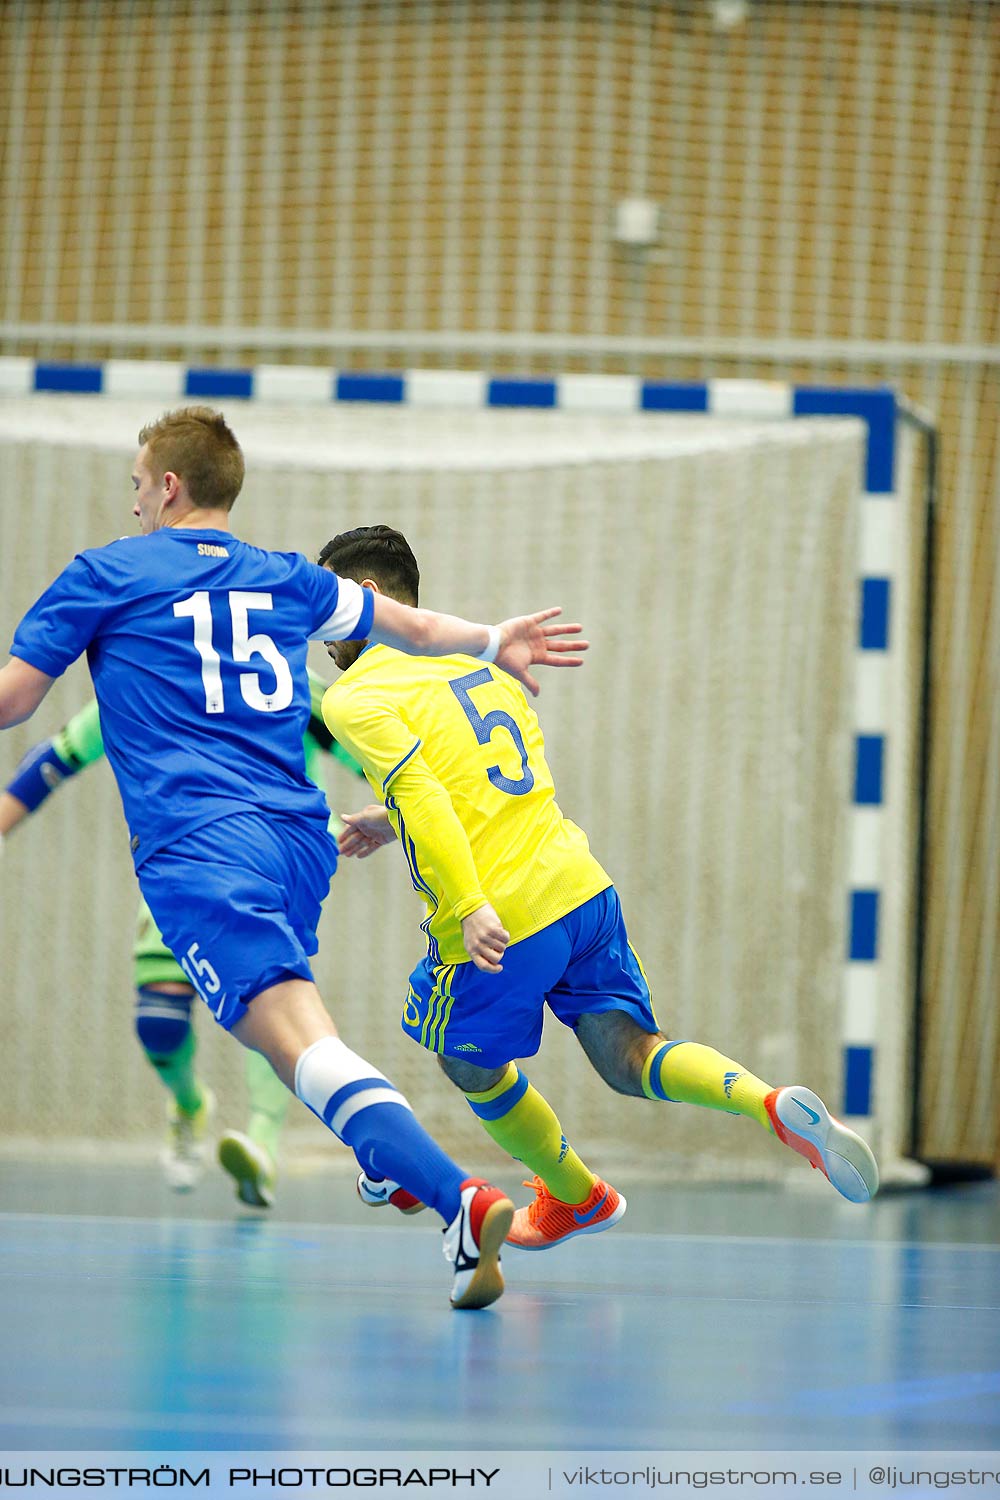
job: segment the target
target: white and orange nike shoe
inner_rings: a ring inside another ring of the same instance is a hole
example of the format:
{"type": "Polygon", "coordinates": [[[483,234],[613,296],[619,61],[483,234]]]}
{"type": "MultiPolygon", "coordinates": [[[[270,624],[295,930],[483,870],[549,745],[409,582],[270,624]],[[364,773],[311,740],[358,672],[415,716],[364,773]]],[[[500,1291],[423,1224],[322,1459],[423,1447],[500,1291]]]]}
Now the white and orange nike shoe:
{"type": "Polygon", "coordinates": [[[831,1115],[821,1099],[813,1091],[801,1086],[787,1086],[772,1091],[763,1102],[778,1139],[802,1156],[825,1175],[838,1192],[852,1203],[868,1202],[878,1192],[879,1174],[875,1157],[863,1139],[831,1115]]]}

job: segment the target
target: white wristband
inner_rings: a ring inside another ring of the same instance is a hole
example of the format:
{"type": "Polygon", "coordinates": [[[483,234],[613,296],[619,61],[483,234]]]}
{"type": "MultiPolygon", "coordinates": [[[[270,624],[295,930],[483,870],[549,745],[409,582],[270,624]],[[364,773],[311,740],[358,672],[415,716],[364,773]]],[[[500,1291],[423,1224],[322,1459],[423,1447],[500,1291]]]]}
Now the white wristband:
{"type": "Polygon", "coordinates": [[[488,626],[488,643],[476,658],[490,663],[495,661],[501,646],[501,629],[498,625],[488,626]]]}

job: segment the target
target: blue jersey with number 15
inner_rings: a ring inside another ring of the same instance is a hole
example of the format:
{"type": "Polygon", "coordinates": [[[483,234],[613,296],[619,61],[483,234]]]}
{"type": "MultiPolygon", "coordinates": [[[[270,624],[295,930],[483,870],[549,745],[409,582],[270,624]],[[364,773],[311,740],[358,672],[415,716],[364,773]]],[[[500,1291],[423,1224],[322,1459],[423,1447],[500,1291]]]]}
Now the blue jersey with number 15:
{"type": "Polygon", "coordinates": [[[16,630],[10,653],[51,676],[58,676],[85,650],[99,703],[103,741],[120,789],[137,868],[150,855],[198,826],[247,810],[328,820],[325,797],[305,775],[303,738],[311,710],[306,661],[308,639],[362,639],[371,631],[373,594],[310,563],[302,554],[263,551],[219,529],[168,528],[80,553],[28,612],[16,630]]]}

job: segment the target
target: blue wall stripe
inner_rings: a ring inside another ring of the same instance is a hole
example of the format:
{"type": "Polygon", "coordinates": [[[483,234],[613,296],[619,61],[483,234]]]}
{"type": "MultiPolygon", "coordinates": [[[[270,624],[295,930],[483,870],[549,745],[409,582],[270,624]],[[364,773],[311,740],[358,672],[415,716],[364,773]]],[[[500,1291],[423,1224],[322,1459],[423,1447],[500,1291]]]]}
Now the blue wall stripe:
{"type": "Polygon", "coordinates": [[[519,378],[494,378],[487,383],[486,400],[487,406],[511,407],[554,408],[557,403],[557,385],[556,380],[519,378]]]}
{"type": "Polygon", "coordinates": [[[861,601],[860,648],[864,650],[887,650],[889,642],[889,621],[891,581],[887,578],[868,577],[861,580],[861,601]]]}
{"type": "Polygon", "coordinates": [[[186,371],[185,384],[185,394],[191,397],[245,399],[251,399],[253,395],[253,372],[248,370],[206,369],[191,368],[186,371]]]}
{"type": "Polygon", "coordinates": [[[848,957],[852,961],[875,961],[877,957],[879,894],[878,890],[851,890],[850,895],[849,943],[848,957]]]}
{"type": "Polygon", "coordinates": [[[49,363],[36,363],[34,374],[34,391],[48,391],[86,393],[101,393],[103,386],[103,367],[99,365],[80,365],[49,363]]]}
{"type": "Polygon", "coordinates": [[[844,1048],[844,1114],[856,1116],[867,1116],[871,1115],[872,1097],[873,1051],[871,1047],[848,1046],[844,1048]]]}
{"type": "Polygon", "coordinates": [[[708,385],[679,384],[660,382],[644,382],[641,389],[640,407],[644,410],[687,411],[708,412],[708,385]]]}
{"type": "Polygon", "coordinates": [[[866,421],[869,429],[866,460],[865,487],[868,493],[890,493],[893,487],[895,447],[896,399],[892,390],[880,388],[862,390],[836,387],[797,387],[793,394],[793,415],[834,415],[857,416],[866,421]]]}
{"type": "Polygon", "coordinates": [[[881,805],[883,797],[884,735],[857,735],[856,740],[856,754],[854,800],[855,805],[881,805]]]}
{"type": "Polygon", "coordinates": [[[389,373],[344,372],[337,374],[334,387],[334,399],[347,402],[403,403],[405,395],[405,382],[402,376],[389,373]]]}

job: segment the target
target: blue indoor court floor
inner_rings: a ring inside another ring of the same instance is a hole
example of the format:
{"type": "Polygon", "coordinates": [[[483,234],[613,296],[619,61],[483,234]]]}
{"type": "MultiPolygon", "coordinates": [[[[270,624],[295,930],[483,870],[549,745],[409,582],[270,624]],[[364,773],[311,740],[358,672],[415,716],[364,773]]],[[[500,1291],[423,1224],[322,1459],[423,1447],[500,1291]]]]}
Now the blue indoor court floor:
{"type": "MultiPolygon", "coordinates": [[[[239,1209],[220,1173],[211,1173],[196,1193],[177,1198],[143,1167],[0,1161],[0,1448],[7,1450],[344,1450],[375,1443],[405,1449],[1000,1450],[1000,1188],[994,1183],[882,1195],[866,1209],[844,1204],[830,1190],[699,1187],[623,1181],[630,1209],[621,1226],[543,1254],[505,1253],[507,1294],[488,1312],[452,1312],[436,1219],[365,1210],[340,1170],[283,1179],[272,1219],[239,1209]]],[[[500,1181],[523,1203],[527,1194],[514,1177],[500,1181]]]]}

